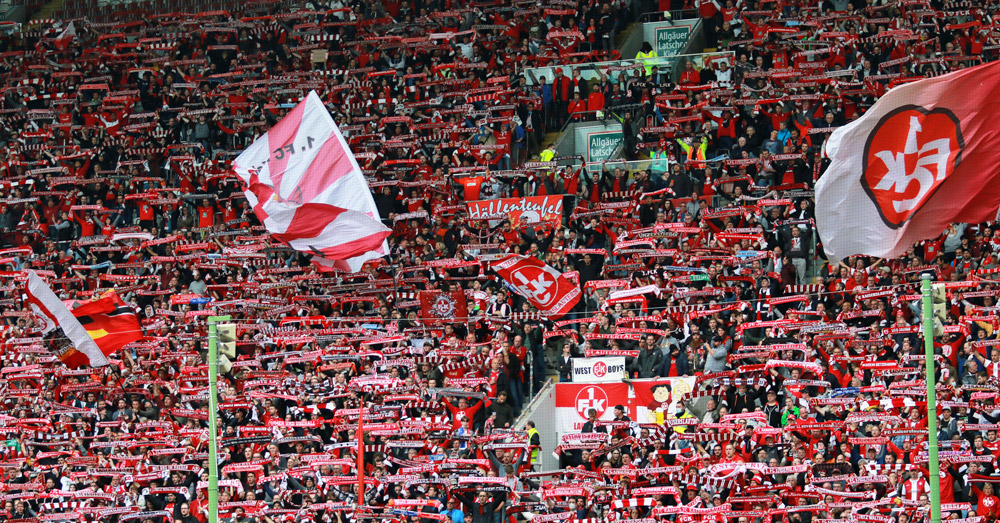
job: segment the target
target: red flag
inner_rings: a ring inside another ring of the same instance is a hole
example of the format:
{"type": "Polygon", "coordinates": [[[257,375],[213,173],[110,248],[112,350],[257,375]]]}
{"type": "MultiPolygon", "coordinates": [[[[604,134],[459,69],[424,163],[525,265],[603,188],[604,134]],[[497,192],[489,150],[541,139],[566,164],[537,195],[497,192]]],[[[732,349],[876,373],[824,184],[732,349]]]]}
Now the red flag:
{"type": "Polygon", "coordinates": [[[561,317],[570,311],[579,301],[582,294],[579,288],[561,273],[545,264],[536,258],[517,255],[510,255],[491,265],[492,269],[517,290],[518,293],[525,297],[538,309],[551,317],[561,317]]]}
{"type": "Polygon", "coordinates": [[[85,303],[75,308],[71,312],[84,328],[97,345],[101,352],[106,356],[113,354],[128,344],[142,339],[143,335],[141,325],[137,317],[131,308],[126,305],[114,291],[109,291],[99,299],[85,303]]]}
{"type": "Polygon", "coordinates": [[[466,297],[463,291],[444,292],[438,291],[421,291],[419,296],[421,311],[421,316],[427,325],[440,325],[451,322],[467,320],[468,314],[466,297]]]}
{"type": "Polygon", "coordinates": [[[1000,198],[1000,149],[996,145],[996,114],[1000,113],[1000,63],[992,62],[941,76],[898,86],[888,92],[861,118],[834,131],[823,149],[832,162],[816,186],[817,202],[817,224],[827,257],[834,261],[857,253],[890,258],[902,255],[916,242],[936,237],[952,222],[977,223],[996,219],[1000,198]]]}

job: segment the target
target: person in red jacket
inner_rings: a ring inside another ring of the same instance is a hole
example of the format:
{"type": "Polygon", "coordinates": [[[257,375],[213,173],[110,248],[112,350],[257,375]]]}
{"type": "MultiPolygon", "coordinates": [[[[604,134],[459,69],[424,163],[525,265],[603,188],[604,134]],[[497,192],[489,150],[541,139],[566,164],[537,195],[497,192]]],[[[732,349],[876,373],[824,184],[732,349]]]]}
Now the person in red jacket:
{"type": "Polygon", "coordinates": [[[737,138],[736,120],[732,118],[732,113],[728,111],[723,112],[721,118],[715,116],[707,111],[703,111],[702,114],[716,123],[717,127],[716,132],[716,142],[718,147],[729,151],[735,143],[737,138]]]}
{"type": "Polygon", "coordinates": [[[144,199],[145,200],[140,200],[139,209],[140,227],[144,230],[151,229],[156,226],[155,217],[155,208],[150,202],[144,199]]]}
{"type": "Polygon", "coordinates": [[[553,100],[554,104],[555,120],[557,127],[561,127],[565,121],[568,111],[572,83],[569,77],[564,76],[562,68],[556,68],[552,86],[553,100]]]}
{"type": "Polygon", "coordinates": [[[685,68],[681,75],[679,83],[681,86],[698,85],[700,82],[700,74],[694,67],[694,63],[690,60],[685,63],[685,68]]]}
{"type": "Polygon", "coordinates": [[[601,111],[604,109],[605,101],[604,95],[600,90],[598,85],[591,85],[591,92],[588,96],[587,101],[587,110],[592,112],[597,111],[601,111]]]}
{"type": "Polygon", "coordinates": [[[587,110],[588,105],[587,101],[581,99],[580,92],[573,93],[573,99],[569,102],[568,111],[574,121],[580,121],[587,110]]]}
{"type": "Polygon", "coordinates": [[[983,483],[981,489],[977,484],[973,483],[971,489],[976,501],[974,505],[976,509],[976,516],[985,517],[989,521],[997,519],[1000,515],[1000,499],[994,493],[993,485],[989,483],[983,483]]]}
{"type": "Polygon", "coordinates": [[[475,414],[485,405],[477,399],[476,403],[470,406],[467,398],[463,397],[458,399],[458,406],[454,405],[447,399],[442,399],[442,402],[451,414],[453,430],[457,430],[461,425],[461,420],[465,418],[471,421],[474,420],[475,414]]]}

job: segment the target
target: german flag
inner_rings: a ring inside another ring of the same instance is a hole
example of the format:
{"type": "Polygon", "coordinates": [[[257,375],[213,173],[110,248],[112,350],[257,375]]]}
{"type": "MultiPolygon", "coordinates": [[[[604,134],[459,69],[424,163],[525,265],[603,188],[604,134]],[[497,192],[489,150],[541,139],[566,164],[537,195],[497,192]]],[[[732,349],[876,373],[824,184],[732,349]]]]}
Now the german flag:
{"type": "Polygon", "coordinates": [[[126,305],[114,291],[109,291],[97,299],[86,303],[71,310],[72,314],[83,326],[105,356],[113,354],[129,343],[142,339],[143,335],[140,322],[132,309],[126,305]]]}

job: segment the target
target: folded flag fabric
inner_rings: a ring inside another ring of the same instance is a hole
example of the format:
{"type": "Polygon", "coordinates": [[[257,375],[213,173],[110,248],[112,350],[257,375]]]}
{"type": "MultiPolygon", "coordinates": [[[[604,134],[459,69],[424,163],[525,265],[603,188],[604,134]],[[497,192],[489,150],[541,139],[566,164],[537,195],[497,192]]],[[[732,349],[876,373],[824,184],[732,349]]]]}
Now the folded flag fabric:
{"type": "Polygon", "coordinates": [[[100,298],[83,304],[71,310],[73,315],[86,330],[88,335],[93,339],[102,353],[106,356],[113,354],[128,344],[142,339],[143,335],[141,325],[138,318],[132,309],[126,305],[114,291],[109,291],[100,298]]]}
{"type": "Polygon", "coordinates": [[[582,296],[581,290],[560,272],[534,257],[517,255],[508,255],[493,263],[491,268],[520,294],[530,301],[534,306],[551,318],[557,318],[566,314],[578,303],[582,296]]]}

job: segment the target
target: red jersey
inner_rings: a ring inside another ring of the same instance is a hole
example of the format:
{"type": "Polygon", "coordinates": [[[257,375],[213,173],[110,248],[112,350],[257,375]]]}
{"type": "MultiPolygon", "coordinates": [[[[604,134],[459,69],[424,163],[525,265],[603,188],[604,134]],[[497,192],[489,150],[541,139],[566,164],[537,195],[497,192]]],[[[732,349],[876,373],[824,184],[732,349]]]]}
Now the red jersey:
{"type": "Polygon", "coordinates": [[[481,188],[482,184],[486,181],[486,177],[479,175],[481,176],[470,176],[462,177],[459,181],[463,187],[464,191],[464,197],[465,201],[475,201],[480,200],[481,188]]]}
{"type": "Polygon", "coordinates": [[[154,220],[154,210],[152,205],[147,202],[141,202],[139,208],[140,221],[150,221],[154,220]]]}
{"type": "Polygon", "coordinates": [[[198,226],[201,228],[206,228],[214,226],[214,219],[215,211],[214,207],[208,206],[206,207],[200,206],[196,209],[198,210],[198,226]]]}

